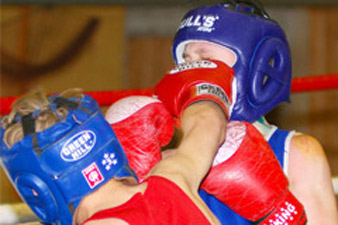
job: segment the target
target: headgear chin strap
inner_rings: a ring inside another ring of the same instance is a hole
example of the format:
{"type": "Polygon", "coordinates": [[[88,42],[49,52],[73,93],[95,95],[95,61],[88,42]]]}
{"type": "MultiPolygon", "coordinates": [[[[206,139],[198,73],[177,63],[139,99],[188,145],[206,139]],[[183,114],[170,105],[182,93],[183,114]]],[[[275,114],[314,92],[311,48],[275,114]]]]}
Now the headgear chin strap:
{"type": "Polygon", "coordinates": [[[194,9],[188,12],[184,17],[174,39],[172,50],[176,63],[180,63],[184,62],[183,53],[187,43],[200,41],[209,42],[223,46],[233,51],[237,56],[237,61],[233,67],[235,71],[235,80],[237,88],[237,92],[234,98],[230,120],[241,120],[252,122],[256,120],[267,113],[283,101],[288,101],[290,96],[291,74],[291,61],[288,43],[282,29],[276,22],[272,21],[264,11],[258,6],[254,4],[250,5],[250,1],[245,1],[230,1],[226,4],[218,4],[214,6],[205,6],[194,9]]]}
{"type": "MultiPolygon", "coordinates": [[[[126,156],[115,134],[109,124],[103,117],[97,104],[90,96],[86,95],[83,99],[66,99],[55,96],[51,97],[51,108],[63,106],[67,108],[69,112],[65,120],[61,121],[41,132],[36,133],[30,124],[26,130],[25,137],[8,149],[3,140],[4,129],[1,129],[1,147],[0,154],[3,166],[20,195],[42,221],[59,225],[72,225],[72,215],[82,198],[97,189],[112,178],[132,178],[136,180],[136,175],[129,166],[126,156]]],[[[22,121],[24,128],[26,122],[22,121]]],[[[31,120],[35,119],[31,115],[31,120]]]]}

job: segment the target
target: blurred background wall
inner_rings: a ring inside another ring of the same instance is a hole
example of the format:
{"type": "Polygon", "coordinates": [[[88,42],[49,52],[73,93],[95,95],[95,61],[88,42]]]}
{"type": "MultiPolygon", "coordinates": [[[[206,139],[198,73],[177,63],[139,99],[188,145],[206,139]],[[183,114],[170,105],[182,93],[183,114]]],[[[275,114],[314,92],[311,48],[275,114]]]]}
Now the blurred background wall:
{"type": "MultiPolygon", "coordinates": [[[[0,96],[20,95],[32,89],[40,88],[49,93],[56,92],[72,87],[80,87],[87,91],[113,90],[152,87],[173,64],[170,49],[173,36],[182,16],[194,4],[186,5],[171,4],[167,5],[146,4],[126,5],[44,5],[2,4],[1,9],[0,27],[1,31],[0,50],[1,55],[0,96]]],[[[271,17],[278,21],[285,31],[289,40],[293,57],[293,76],[297,77],[318,75],[338,72],[338,4],[323,5],[283,4],[267,4],[267,10],[271,17]]],[[[294,129],[314,136],[320,140],[327,154],[333,175],[338,175],[338,140],[337,136],[338,120],[338,90],[326,90],[292,95],[290,104],[283,104],[268,115],[269,120],[285,129],[294,129]]],[[[0,170],[0,203],[17,202],[19,198],[14,191],[1,168],[0,170]]]]}

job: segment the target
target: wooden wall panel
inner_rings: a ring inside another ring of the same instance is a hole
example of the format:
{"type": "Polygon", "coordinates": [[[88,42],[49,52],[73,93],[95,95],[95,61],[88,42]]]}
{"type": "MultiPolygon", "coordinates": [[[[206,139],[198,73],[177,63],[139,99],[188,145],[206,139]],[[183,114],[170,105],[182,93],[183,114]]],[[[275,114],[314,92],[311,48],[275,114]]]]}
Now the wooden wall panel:
{"type": "Polygon", "coordinates": [[[122,69],[123,54],[125,51],[124,29],[125,9],[118,7],[78,7],[52,7],[48,8],[36,7],[3,7],[1,21],[2,30],[1,39],[1,51],[18,60],[24,61],[32,65],[38,66],[52,60],[56,55],[66,49],[69,44],[83,29],[93,18],[98,21],[97,28],[90,39],[80,50],[78,54],[63,66],[49,72],[36,76],[28,75],[24,77],[24,82],[22,82],[23,74],[17,82],[13,81],[14,77],[13,74],[1,74],[2,79],[1,92],[2,96],[17,94],[12,90],[11,86],[19,85],[23,86],[20,92],[24,92],[34,87],[41,86],[48,92],[52,92],[59,91],[66,88],[77,86],[84,88],[86,90],[99,90],[116,89],[121,88],[122,81],[121,77],[122,69]],[[12,77],[12,81],[8,82],[4,77],[12,77]]]}
{"type": "MultiPolygon", "coordinates": [[[[311,44],[311,55],[309,69],[315,74],[338,73],[338,65],[337,61],[338,57],[338,7],[331,8],[313,8],[309,10],[311,28],[310,38],[311,44]]],[[[309,115],[311,120],[310,129],[313,134],[320,139],[328,156],[333,174],[338,175],[338,140],[337,136],[338,124],[338,90],[332,90],[330,91],[315,92],[315,94],[311,94],[310,99],[309,115]]]]}
{"type": "Polygon", "coordinates": [[[141,88],[149,88],[154,86],[174,64],[172,58],[170,49],[171,49],[172,37],[153,37],[141,36],[139,37],[131,37],[129,40],[127,58],[126,75],[124,81],[124,87],[128,89],[141,88]]]}

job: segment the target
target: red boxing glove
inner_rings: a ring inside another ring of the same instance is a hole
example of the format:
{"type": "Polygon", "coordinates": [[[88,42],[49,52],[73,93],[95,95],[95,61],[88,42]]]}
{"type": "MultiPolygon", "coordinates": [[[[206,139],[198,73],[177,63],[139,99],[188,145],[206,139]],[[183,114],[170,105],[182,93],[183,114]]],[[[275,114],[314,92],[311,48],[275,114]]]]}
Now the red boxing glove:
{"type": "Polygon", "coordinates": [[[210,61],[203,60],[201,61],[195,61],[179,64],[167,74],[165,76],[155,87],[155,93],[162,102],[167,106],[169,110],[174,116],[179,118],[183,110],[192,103],[202,100],[211,100],[219,104],[225,112],[227,119],[229,116],[229,109],[232,99],[232,84],[234,75],[234,71],[223,62],[214,60],[210,61]]]}
{"type": "Polygon", "coordinates": [[[174,126],[172,117],[163,104],[157,99],[145,96],[132,96],[120,100],[113,104],[107,111],[105,117],[110,124],[124,149],[129,162],[130,167],[134,170],[140,182],[142,182],[144,178],[157,162],[161,161],[161,147],[167,145],[170,141],[174,133],[174,126]]]}
{"type": "Polygon", "coordinates": [[[225,204],[235,212],[247,219],[262,225],[283,224],[294,225],[306,224],[307,218],[303,206],[288,189],[288,181],[277,159],[273,153],[268,143],[254,126],[246,122],[241,122],[235,121],[229,123],[227,131],[226,140],[219,150],[214,160],[213,166],[203,183],[201,188],[218,199],[225,204]]]}

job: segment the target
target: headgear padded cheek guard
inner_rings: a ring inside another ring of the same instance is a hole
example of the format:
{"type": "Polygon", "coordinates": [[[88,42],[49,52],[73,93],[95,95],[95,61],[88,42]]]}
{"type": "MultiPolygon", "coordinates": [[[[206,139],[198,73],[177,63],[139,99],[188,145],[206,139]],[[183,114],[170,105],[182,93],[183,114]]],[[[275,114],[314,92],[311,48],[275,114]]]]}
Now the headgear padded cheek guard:
{"type": "MultiPolygon", "coordinates": [[[[113,130],[103,117],[97,104],[91,97],[85,95],[84,99],[66,99],[55,96],[51,97],[51,108],[62,106],[68,108],[69,112],[66,119],[55,124],[47,129],[37,133],[33,131],[8,149],[3,140],[4,129],[1,129],[1,146],[0,155],[3,166],[16,189],[24,200],[41,220],[47,223],[52,223],[64,225],[71,225],[74,211],[83,197],[97,189],[112,178],[120,179],[130,177],[136,180],[136,176],[128,164],[126,156],[113,130]]],[[[21,119],[24,128],[25,125],[22,117],[21,119]]]]}
{"type": "Polygon", "coordinates": [[[184,17],[174,39],[172,50],[176,63],[180,63],[184,62],[183,53],[188,43],[200,41],[209,42],[223,46],[233,51],[237,56],[237,61],[233,67],[235,72],[235,79],[237,92],[234,96],[230,120],[241,120],[252,122],[264,115],[283,101],[288,101],[290,96],[291,74],[291,61],[289,47],[283,31],[277,23],[265,17],[252,13],[252,7],[240,4],[230,5],[216,4],[218,5],[200,7],[189,11],[184,17]]]}

